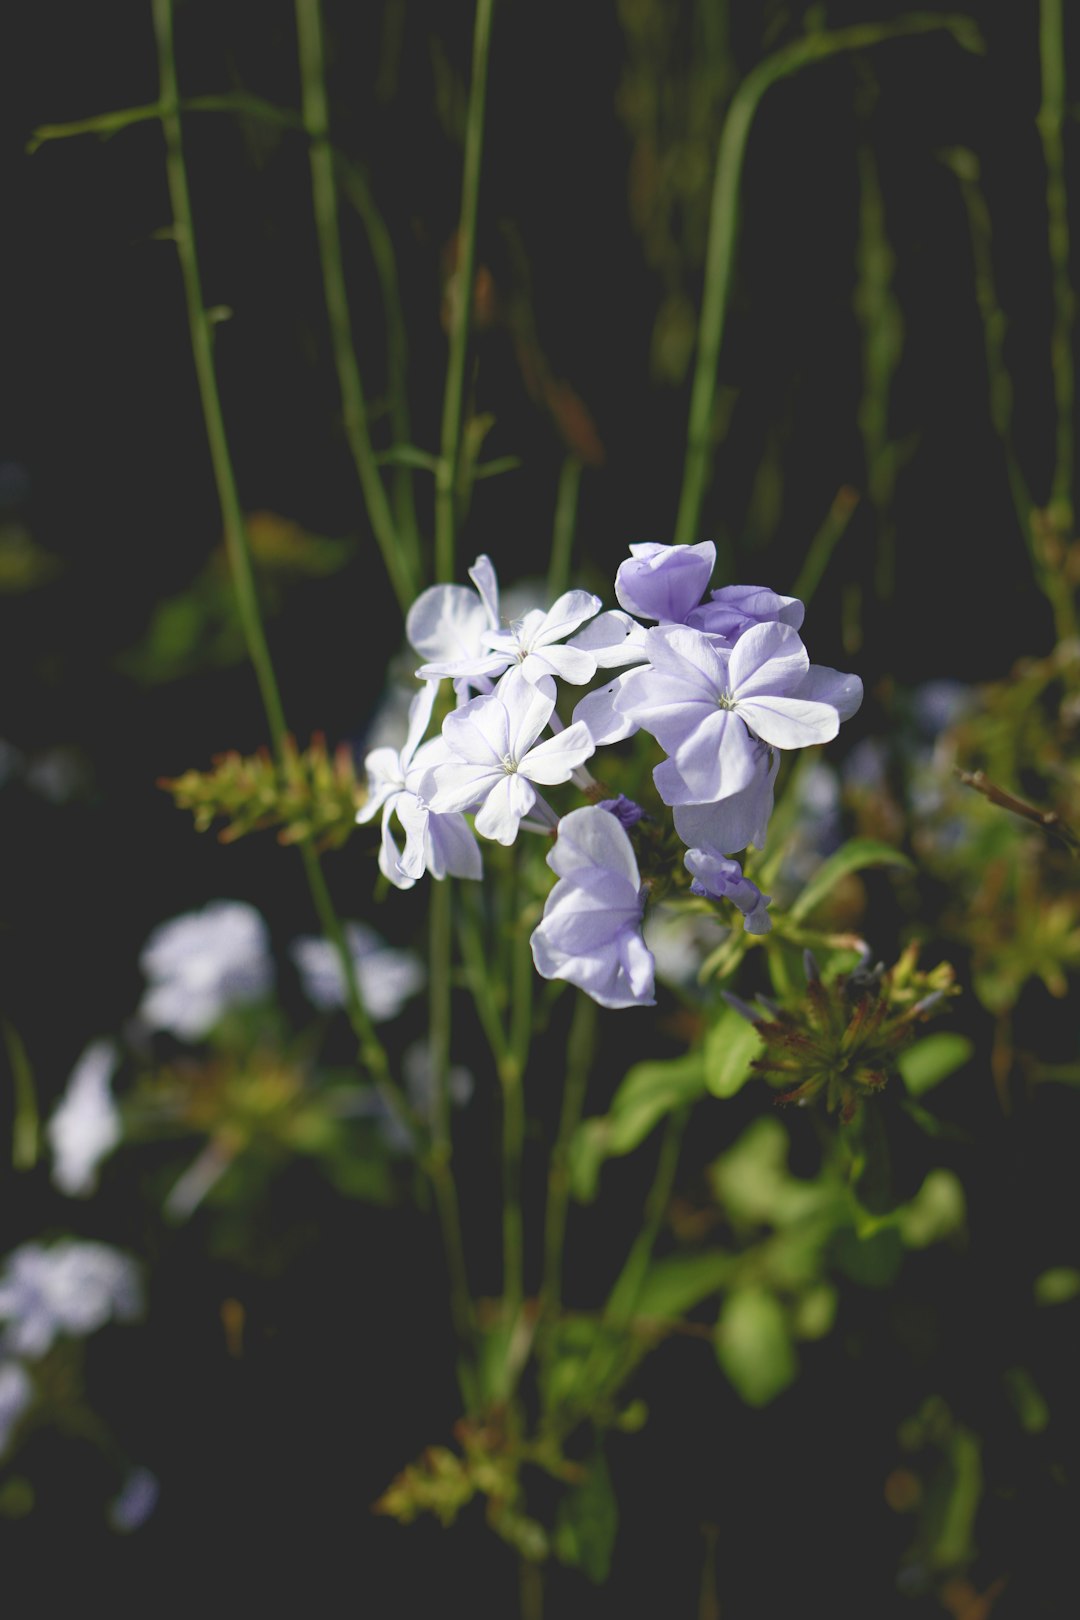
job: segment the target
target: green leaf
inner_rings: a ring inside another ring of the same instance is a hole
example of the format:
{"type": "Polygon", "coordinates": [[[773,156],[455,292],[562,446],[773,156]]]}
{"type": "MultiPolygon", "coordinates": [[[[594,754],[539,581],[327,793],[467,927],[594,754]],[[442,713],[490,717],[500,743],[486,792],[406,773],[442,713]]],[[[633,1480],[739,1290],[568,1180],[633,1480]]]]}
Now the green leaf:
{"type": "Polygon", "coordinates": [[[894,1279],[902,1262],[903,1250],[899,1232],[891,1224],[879,1227],[863,1239],[852,1229],[839,1232],[836,1237],[835,1258],[842,1269],[854,1282],[871,1287],[887,1287],[894,1279]]]}
{"type": "Polygon", "coordinates": [[[775,1296],[762,1288],[752,1286],[737,1290],[726,1299],[717,1325],[715,1342],[717,1355],[725,1374],[744,1401],[755,1408],[766,1405],[792,1383],[798,1373],[798,1363],[785,1310],[775,1296]]]}
{"type": "Polygon", "coordinates": [[[440,457],[412,445],[403,444],[394,446],[376,455],[374,459],[377,465],[398,465],[417,468],[437,474],[440,464],[440,457]]]}
{"type": "Polygon", "coordinates": [[[599,1171],[606,1158],[626,1155],[639,1145],[665,1115],[701,1096],[705,1090],[705,1062],[701,1051],[665,1062],[647,1062],[634,1066],[625,1076],[607,1114],[585,1121],[572,1138],[570,1154],[570,1176],[572,1189],[576,1198],[588,1202],[595,1198],[599,1171]]]}
{"type": "Polygon", "coordinates": [[[709,1092],[716,1097],[729,1098],[735,1096],[750,1077],[752,1063],[763,1052],[763,1043],[756,1027],[732,1008],[726,1007],[707,1034],[704,1050],[705,1083],[709,1092]]]}
{"type": "Polygon", "coordinates": [[[579,1569],[598,1586],[608,1577],[618,1526],[618,1509],[609,1470],[602,1451],[597,1451],[587,1465],[587,1472],[583,1482],[568,1492],[560,1502],[554,1534],[553,1545],[556,1555],[563,1563],[579,1569]]]}
{"type": "Polygon", "coordinates": [[[523,465],[522,458],[512,455],[508,455],[486,462],[477,464],[473,473],[474,481],[480,481],[484,479],[494,477],[519,468],[523,465]]]}
{"type": "Polygon", "coordinates": [[[913,864],[907,856],[892,846],[873,839],[857,838],[850,840],[825,861],[790,908],[789,917],[793,922],[801,922],[811,915],[843,877],[869,867],[891,865],[913,870],[913,864]]]}
{"type": "Polygon", "coordinates": [[[915,1197],[898,1212],[899,1231],[907,1248],[923,1248],[942,1240],[963,1229],[966,1215],[966,1204],[962,1185],[958,1177],[947,1169],[940,1167],[929,1172],[915,1197]]]}
{"type": "Polygon", "coordinates": [[[1034,1293],[1036,1303],[1040,1305],[1053,1305],[1067,1302],[1080,1294],[1080,1271],[1066,1267],[1057,1267],[1044,1272],[1035,1280],[1034,1293]]]}
{"type": "Polygon", "coordinates": [[[675,1320],[723,1287],[737,1265],[737,1258],[722,1251],[709,1253],[681,1255],[654,1262],[649,1268],[640,1289],[634,1315],[644,1319],[675,1320]]]}
{"type": "Polygon", "coordinates": [[[952,1032],[940,1032],[926,1036],[898,1056],[897,1064],[909,1094],[916,1097],[922,1096],[968,1062],[974,1053],[974,1044],[968,1037],[952,1032]]]}

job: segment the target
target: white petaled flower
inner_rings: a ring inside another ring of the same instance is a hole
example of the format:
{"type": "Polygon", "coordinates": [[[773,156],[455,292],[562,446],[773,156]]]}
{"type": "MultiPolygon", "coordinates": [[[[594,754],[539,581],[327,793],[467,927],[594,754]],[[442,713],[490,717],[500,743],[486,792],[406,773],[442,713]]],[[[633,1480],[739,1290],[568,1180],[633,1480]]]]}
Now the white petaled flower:
{"type": "Polygon", "coordinates": [[[629,836],[615,816],[599,806],[586,806],[561,818],[557,842],[546,860],[559,879],[546,902],[542,920],[530,939],[534,963],[542,978],[568,980],[605,1007],[614,1008],[654,1004],[654,960],[641,935],[644,899],[638,867],[629,836]]]}
{"type": "MultiPolygon", "coordinates": [[[[356,971],[362,1003],[370,1016],[376,1022],[396,1017],[410,998],[419,992],[425,981],[425,968],[412,952],[391,948],[373,929],[351,921],[345,925],[346,942],[356,971]]],[[[293,942],[289,950],[299,972],[305,993],[315,1006],[325,1010],[346,1005],[346,985],[337,948],[324,938],[304,937],[293,942]]]]}
{"type": "Polygon", "coordinates": [[[198,912],[187,913],[155,928],[140,955],[140,966],[150,983],[138,1009],[140,1020],[151,1030],[170,1032],[185,1040],[199,1040],[211,1031],[230,1008],[260,1000],[271,990],[275,978],[266,923],[255,908],[243,902],[213,901],[198,912]]]}
{"type": "Polygon", "coordinates": [[[72,1072],[63,1095],[45,1128],[53,1158],[52,1179],[59,1190],[70,1196],[87,1196],[97,1188],[99,1165],[121,1140],[122,1130],[120,1115],[111,1092],[111,1081],[118,1063],[118,1051],[110,1041],[99,1040],[87,1047],[72,1072]]]}
{"type": "Polygon", "coordinates": [[[561,595],[549,610],[532,609],[505,629],[495,629],[485,634],[486,651],[462,659],[438,660],[424,664],[416,673],[423,679],[450,677],[456,684],[463,680],[474,682],[482,678],[489,681],[517,665],[532,683],[548,676],[556,676],[578,685],[591,680],[598,666],[596,656],[579,645],[565,646],[559,644],[601,610],[601,599],[584,590],[572,590],[561,595]]]}
{"type": "Polygon", "coordinates": [[[390,747],[377,748],[367,755],[368,799],[356,815],[357,823],[365,824],[382,812],[379,866],[384,876],[399,889],[411,888],[427,869],[439,881],[447,875],[478,880],[482,873],[481,855],[472,832],[460,814],[433,814],[420,792],[421,783],[432,765],[444,756],[445,748],[440,738],[420,745],[429,724],[438,688],[438,681],[428,681],[410,703],[408,735],[400,752],[390,747]],[[394,838],[390,816],[395,816],[407,833],[404,854],[394,838]]]}
{"type": "MultiPolygon", "coordinates": [[[[428,588],[413,603],[406,617],[406,635],[415,652],[425,661],[443,666],[482,663],[489,655],[488,636],[500,629],[498,580],[490,559],[482,553],[468,572],[476,587],[475,591],[455,584],[440,584],[428,588]]],[[[461,673],[452,677],[459,701],[465,701],[471,690],[490,692],[493,683],[489,676],[481,670],[471,675],[461,673]]]]}
{"type": "Polygon", "coordinates": [[[0,1321],[6,1325],[0,1340],[0,1352],[37,1358],[45,1354],[60,1334],[82,1338],[111,1320],[129,1321],[142,1311],[142,1293],[137,1265],[127,1256],[105,1244],[66,1239],[47,1248],[37,1243],[26,1243],[9,1255],[0,1274],[0,1321]]]}
{"type": "Polygon", "coordinates": [[[475,829],[481,835],[507,845],[514,842],[522,819],[535,809],[548,824],[555,825],[554,814],[537,793],[534,784],[553,785],[565,782],[594,753],[594,744],[586,726],[576,723],[542,742],[538,740],[551,719],[555,707],[554,684],[549,678],[535,686],[519,668],[507,672],[494,693],[474,699],[447,717],[442,732],[448,755],[429,772],[420,789],[432,812],[445,813],[475,811],[475,829]]]}

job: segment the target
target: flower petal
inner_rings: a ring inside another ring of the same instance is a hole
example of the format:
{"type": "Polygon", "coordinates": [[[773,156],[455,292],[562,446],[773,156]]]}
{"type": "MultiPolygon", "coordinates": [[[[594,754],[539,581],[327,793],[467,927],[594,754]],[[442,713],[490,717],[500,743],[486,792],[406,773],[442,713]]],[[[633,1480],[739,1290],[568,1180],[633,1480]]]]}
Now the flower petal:
{"type": "Polygon", "coordinates": [[[521,818],[531,809],[536,799],[536,794],[530,783],[517,772],[503,775],[488,794],[474,821],[476,831],[485,837],[507,846],[516,840],[521,818]]]}
{"type": "Polygon", "coordinates": [[[624,677],[620,675],[614,681],[588,694],[578,703],[573,712],[573,723],[581,722],[586,725],[597,747],[605,746],[624,739],[636,733],[639,728],[635,721],[617,711],[613,702],[621,691],[624,677]]]}
{"type": "Polygon", "coordinates": [[[839,723],[838,711],[828,704],[809,701],[801,698],[769,695],[738,702],[737,712],[761,739],[779,748],[794,749],[826,742],[838,735],[839,723]]]}
{"type": "Polygon", "coordinates": [[[519,762],[519,771],[532,781],[545,785],[554,785],[569,780],[571,774],[595,752],[595,744],[586,724],[575,722],[559,733],[542,741],[528,751],[519,762]]]}
{"type": "Polygon", "coordinates": [[[766,623],[753,625],[740,636],[731,652],[729,670],[730,690],[738,700],[764,693],[784,695],[792,692],[807,672],[809,661],[805,648],[797,632],[790,626],[773,621],[766,623]]]}

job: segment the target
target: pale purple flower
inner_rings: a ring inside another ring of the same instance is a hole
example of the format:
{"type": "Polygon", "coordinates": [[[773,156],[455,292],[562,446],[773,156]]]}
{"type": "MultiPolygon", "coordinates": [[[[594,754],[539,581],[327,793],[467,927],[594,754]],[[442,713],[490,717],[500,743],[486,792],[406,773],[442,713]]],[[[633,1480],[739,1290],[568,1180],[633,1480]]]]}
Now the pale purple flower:
{"type": "MultiPolygon", "coordinates": [[[[420,991],[425,981],[424,966],[412,952],[391,948],[373,929],[358,923],[345,923],[346,940],[356,973],[362,1002],[372,1020],[378,1022],[397,1017],[409,999],[420,991]]],[[[292,943],[290,953],[296,965],[306,994],[316,1007],[325,1010],[346,1006],[346,986],[337,949],[328,939],[304,936],[292,943]]]]}
{"type": "Polygon", "coordinates": [[[357,813],[357,821],[363,825],[382,812],[379,866],[385,877],[398,888],[411,888],[426,869],[439,881],[447,875],[476,879],[481,877],[481,857],[474,837],[461,815],[432,815],[418,790],[425,773],[446,750],[440,738],[419,746],[429,724],[439,682],[429,680],[410,703],[408,735],[400,752],[390,747],[379,747],[367,755],[368,800],[357,813]],[[395,840],[391,820],[394,814],[407,833],[404,857],[395,840]]]}
{"type": "Polygon", "coordinates": [[[660,627],[648,633],[650,664],[625,673],[613,707],[649,731],[672,758],[688,804],[719,799],[748,787],[759,769],[755,738],[780,748],[797,748],[828,741],[838,733],[839,716],[832,704],[794,695],[807,675],[810,663],[798,634],[789,626],[772,622],[747,629],[730,651],[717,646],[703,633],[680,626],[660,627]]]}
{"type": "Polygon", "coordinates": [[[622,607],[638,617],[668,623],[683,622],[701,600],[715,566],[715,546],[710,541],[694,545],[668,545],[653,543],[630,545],[631,557],[620,565],[615,579],[615,594],[622,607]]]}
{"type": "Polygon", "coordinates": [[[615,817],[596,805],[569,812],[559,823],[559,836],[546,860],[559,879],[548,898],[542,919],[531,939],[534,964],[543,978],[568,980],[604,1006],[614,1008],[654,1004],[654,962],[641,934],[644,900],[639,871],[629,836],[615,817]]]}
{"type": "Polygon", "coordinates": [[[634,801],[620,793],[616,798],[598,801],[598,807],[614,815],[624,829],[628,830],[645,817],[645,810],[634,801]]]}
{"type": "Polygon", "coordinates": [[[673,814],[676,831],[684,843],[691,847],[711,848],[728,855],[752,845],[759,849],[764,847],[774,802],[774,785],[780,762],[780,753],[759,742],[754,757],[754,773],[746,787],[717,801],[699,804],[682,802],[681,780],[672,761],[664,761],[654,772],[654,779],[665,802],[670,802],[668,794],[675,800],[673,814]]]}
{"type": "Polygon", "coordinates": [[[800,630],[805,614],[805,607],[799,599],[780,595],[765,587],[749,585],[730,585],[711,592],[709,601],[701,603],[685,619],[692,627],[721,638],[731,646],[753,624],[776,621],[800,630]]]}
{"type": "Polygon", "coordinates": [[[621,668],[629,664],[646,661],[648,656],[645,645],[646,628],[621,610],[609,610],[592,619],[569,643],[570,647],[584,650],[592,654],[597,669],[621,668]]]}
{"type": "Polygon", "coordinates": [[[230,1008],[262,999],[271,988],[275,977],[266,924],[256,908],[241,902],[213,901],[198,912],[187,913],[158,926],[149,937],[138,960],[150,984],[138,1008],[139,1018],[148,1029],[171,1032],[183,1040],[198,1040],[208,1034],[230,1008]]]}
{"type": "Polygon", "coordinates": [[[0,1275],[0,1322],[7,1324],[0,1340],[0,1352],[37,1358],[45,1354],[60,1334],[82,1338],[111,1320],[128,1321],[141,1314],[142,1296],[137,1267],[129,1257],[102,1243],[64,1240],[47,1248],[33,1242],[24,1244],[10,1254],[0,1275]]]}
{"type": "MultiPolygon", "coordinates": [[[[498,580],[490,559],[482,553],[468,572],[477,590],[454,584],[435,585],[424,591],[412,605],[406,618],[406,636],[417,654],[427,662],[450,663],[474,662],[488,654],[488,635],[500,628],[498,580]]],[[[485,674],[458,676],[453,683],[460,702],[466,700],[470,689],[489,692],[492,682],[485,674]]]]}
{"type": "Polygon", "coordinates": [[[474,699],[447,717],[442,733],[449,754],[424,777],[420,792],[433,812],[444,814],[474,810],[476,832],[507,845],[515,840],[520,822],[535,808],[541,818],[554,825],[554,814],[537,794],[533,784],[552,785],[567,781],[595,750],[586,726],[576,723],[542,742],[538,740],[551,719],[555,705],[553,680],[534,686],[520,669],[509,670],[494,693],[474,699]]]}
{"type": "Polygon", "coordinates": [[[505,629],[494,629],[485,635],[486,650],[478,654],[426,663],[416,672],[423,679],[448,677],[456,681],[492,680],[517,665],[533,683],[547,676],[557,676],[574,684],[584,684],[596,674],[597,660],[593,654],[576,646],[558,645],[600,610],[601,599],[583,590],[571,590],[561,595],[549,610],[531,609],[505,629]]]}
{"type": "Polygon", "coordinates": [[[122,1533],[130,1533],[140,1528],[154,1514],[160,1495],[160,1482],[155,1474],[144,1466],[136,1466],[128,1471],[120,1491],[108,1507],[108,1523],[113,1530],[122,1533]]]}
{"type": "Polygon", "coordinates": [[[615,676],[612,681],[585,695],[573,710],[573,722],[585,725],[593,739],[595,747],[604,747],[627,738],[639,731],[639,725],[629,716],[619,711],[617,702],[630,671],[615,676]]]}
{"type": "Polygon", "coordinates": [[[761,935],[771,931],[772,924],[766,910],[770,897],[763,894],[753,882],[745,877],[739,862],[722,856],[714,850],[695,848],[687,851],[683,862],[694,878],[690,891],[697,896],[730,901],[743,914],[745,932],[761,935]]]}
{"type": "Polygon", "coordinates": [[[32,1403],[34,1396],[34,1387],[29,1375],[19,1361],[0,1361],[0,1457],[2,1457],[21,1418],[32,1403]]]}
{"type": "Polygon", "coordinates": [[[121,1140],[122,1130],[120,1115],[111,1092],[111,1081],[118,1063],[118,1051],[110,1041],[98,1040],[87,1047],[70,1075],[65,1091],[45,1128],[53,1158],[52,1180],[67,1196],[87,1196],[96,1189],[99,1165],[121,1140]]]}

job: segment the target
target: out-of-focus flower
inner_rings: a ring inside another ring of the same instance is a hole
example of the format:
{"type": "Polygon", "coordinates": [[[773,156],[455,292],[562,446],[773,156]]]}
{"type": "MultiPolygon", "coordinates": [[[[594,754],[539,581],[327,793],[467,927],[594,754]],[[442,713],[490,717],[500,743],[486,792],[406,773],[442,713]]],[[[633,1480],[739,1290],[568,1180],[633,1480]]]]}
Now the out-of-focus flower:
{"type": "Polygon", "coordinates": [[[579,986],[601,1005],[614,1008],[654,1004],[654,961],[642,937],[641,926],[644,904],[639,871],[630,838],[614,816],[596,806],[586,806],[560,819],[558,840],[546,860],[559,879],[546,901],[542,920],[532,935],[532,954],[537,971],[546,979],[564,979],[579,986]]]}
{"type": "Polygon", "coordinates": [[[128,1321],[138,1316],[142,1308],[142,1291],[137,1267],[130,1257],[102,1243],[65,1239],[47,1248],[35,1242],[24,1244],[10,1254],[0,1274],[0,1321],[6,1324],[0,1339],[0,1353],[37,1357],[44,1355],[61,1334],[83,1338],[111,1320],[128,1321]]]}
{"type": "Polygon", "coordinates": [[[4,1455],[16,1427],[33,1400],[35,1392],[30,1377],[25,1368],[18,1361],[0,1361],[0,1457],[4,1455]]]}
{"type": "Polygon", "coordinates": [[[53,1157],[53,1182],[67,1196],[88,1196],[96,1189],[100,1164],[122,1138],[121,1118],[109,1087],[118,1063],[118,1051],[110,1041],[98,1040],[87,1047],[72,1072],[63,1095],[48,1123],[47,1134],[53,1157]]]}
{"type": "MultiPolygon", "coordinates": [[[[356,970],[362,1000],[369,1015],[375,1021],[388,1020],[398,1015],[407,1001],[421,989],[425,980],[424,966],[413,953],[389,947],[374,930],[354,921],[345,925],[346,940],[356,970]]],[[[328,939],[305,937],[292,942],[290,953],[297,967],[306,994],[315,1006],[325,1010],[346,1005],[345,983],[337,950],[328,939]]]]}
{"type": "MultiPolygon", "coordinates": [[[[469,572],[476,591],[454,584],[438,584],[424,591],[411,606],[406,618],[406,633],[410,644],[422,659],[430,663],[474,662],[489,655],[489,635],[500,629],[498,580],[493,565],[487,555],[480,555],[469,572]]],[[[492,681],[488,675],[481,673],[472,676],[458,675],[453,682],[460,703],[466,700],[470,690],[485,692],[492,690],[492,681]]]]}
{"type": "Polygon", "coordinates": [[[266,924],[257,910],[244,902],[214,901],[198,912],[188,913],[164,923],[152,932],[140,956],[140,965],[150,984],[139,1006],[139,1018],[151,1030],[169,1031],[184,1040],[198,1040],[208,1034],[230,1008],[259,1000],[269,992],[275,979],[266,924]]]}
{"type": "Polygon", "coordinates": [[[129,1470],[119,1493],[109,1506],[108,1521],[111,1528],[119,1533],[130,1533],[140,1528],[152,1515],[156,1508],[160,1495],[160,1481],[151,1470],[143,1466],[137,1466],[129,1470]]]}

